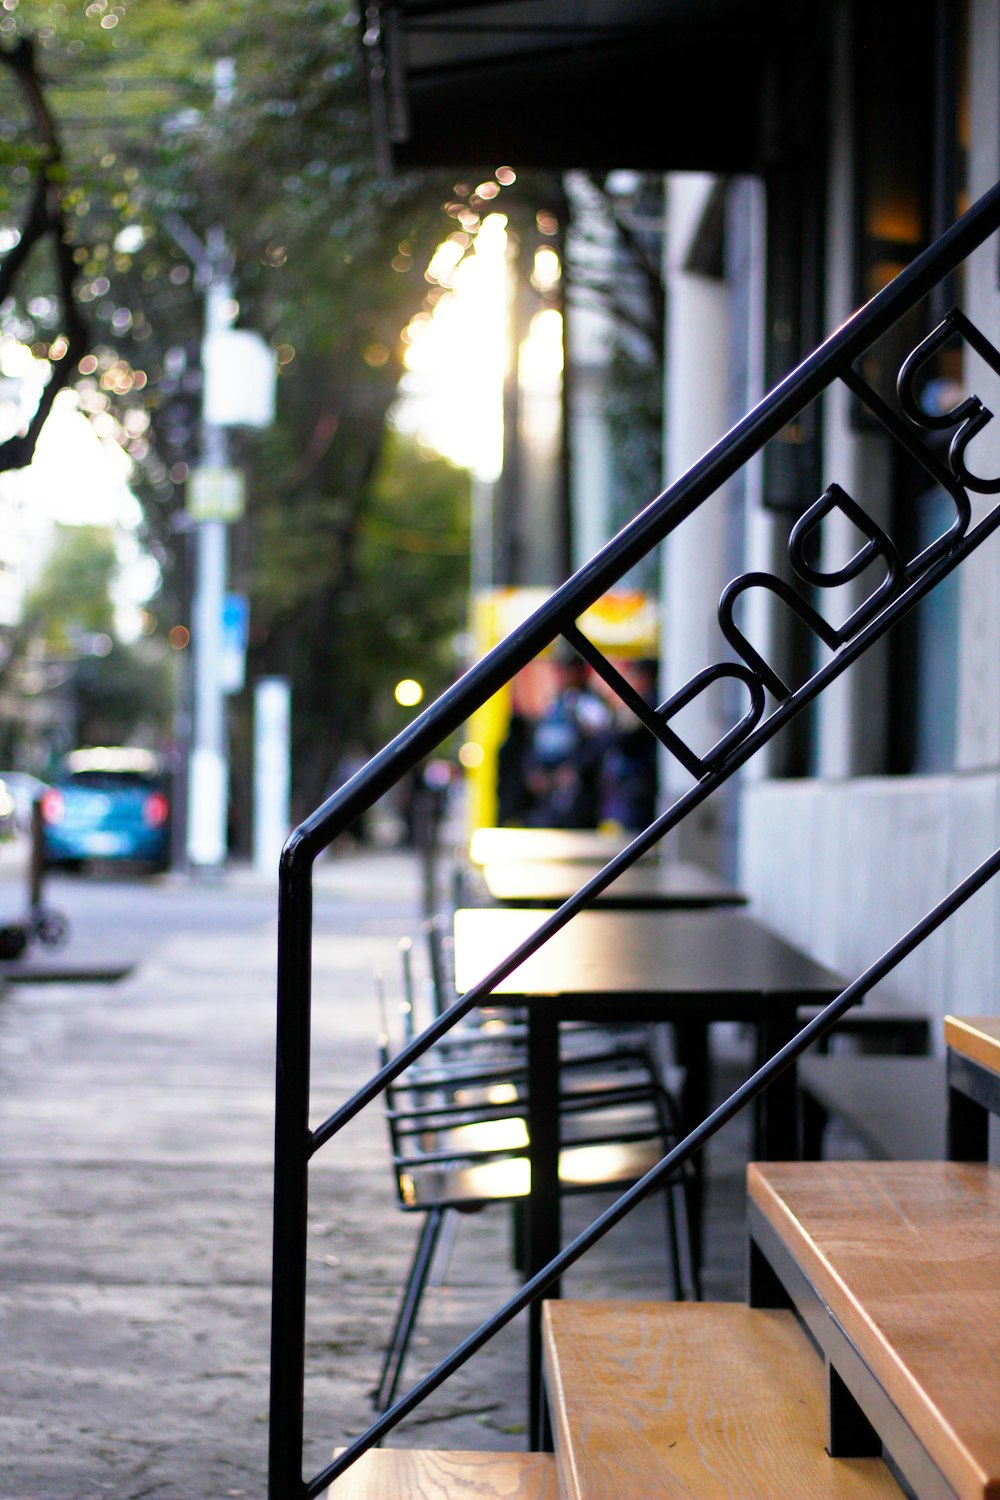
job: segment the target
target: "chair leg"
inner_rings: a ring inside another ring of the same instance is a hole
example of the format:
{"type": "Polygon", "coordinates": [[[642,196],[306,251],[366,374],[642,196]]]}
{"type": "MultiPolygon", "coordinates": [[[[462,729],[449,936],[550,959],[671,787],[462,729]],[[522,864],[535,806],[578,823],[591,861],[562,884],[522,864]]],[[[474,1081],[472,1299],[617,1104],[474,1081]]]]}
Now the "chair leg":
{"type": "Polygon", "coordinates": [[[696,1243],[692,1230],[691,1209],[691,1196],[692,1188],[697,1182],[696,1171],[685,1170],[674,1186],[683,1220],[684,1228],[683,1244],[687,1251],[688,1269],[688,1281],[691,1299],[697,1301],[703,1300],[701,1273],[700,1244],[696,1243]]]}
{"type": "Polygon", "coordinates": [[[525,1243],[526,1227],[526,1199],[518,1198],[511,1202],[511,1268],[519,1274],[524,1274],[526,1267],[525,1243]]]}
{"type": "Polygon", "coordinates": [[[448,1208],[437,1207],[428,1211],[421,1229],[380,1372],[379,1380],[372,1397],[375,1410],[382,1413],[392,1405],[401,1376],[404,1362],[432,1265],[439,1236],[448,1208]]]}
{"type": "Polygon", "coordinates": [[[441,1226],[440,1239],[436,1250],[432,1271],[428,1272],[427,1285],[439,1288],[445,1281],[449,1272],[451,1256],[457,1236],[460,1216],[459,1211],[446,1211],[441,1226]]]}
{"type": "Polygon", "coordinates": [[[663,1188],[663,1199],[666,1221],[666,1229],[671,1286],[670,1290],[675,1301],[683,1299],[684,1291],[677,1218],[674,1195],[674,1182],[668,1179],[663,1188]]]}
{"type": "Polygon", "coordinates": [[[690,1195],[693,1183],[691,1174],[683,1169],[680,1174],[671,1178],[663,1189],[672,1295],[678,1300],[702,1300],[700,1265],[692,1230],[690,1195]]]}

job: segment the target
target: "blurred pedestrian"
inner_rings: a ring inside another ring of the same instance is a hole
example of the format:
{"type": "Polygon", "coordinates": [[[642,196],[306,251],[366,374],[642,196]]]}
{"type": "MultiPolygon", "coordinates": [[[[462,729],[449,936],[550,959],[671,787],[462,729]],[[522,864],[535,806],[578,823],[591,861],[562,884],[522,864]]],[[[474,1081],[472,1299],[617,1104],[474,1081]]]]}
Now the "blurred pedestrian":
{"type": "MultiPolygon", "coordinates": [[[[657,810],[657,778],[658,740],[623,703],[618,717],[617,728],[610,736],[603,770],[603,816],[630,831],[642,831],[654,820],[657,810]]],[[[632,685],[649,708],[657,707],[657,666],[656,661],[644,659],[636,663],[631,675],[632,685]]]]}
{"type": "Polygon", "coordinates": [[[535,726],[528,758],[528,786],[533,799],[529,822],[535,827],[596,828],[601,815],[601,769],[612,721],[607,704],[587,686],[588,665],[575,657],[562,665],[562,686],[535,726]]]}
{"type": "Polygon", "coordinates": [[[497,825],[502,826],[523,826],[530,821],[534,800],[529,783],[529,763],[535,726],[531,718],[522,712],[514,711],[510,716],[507,734],[498,751],[497,764],[497,825]]]}

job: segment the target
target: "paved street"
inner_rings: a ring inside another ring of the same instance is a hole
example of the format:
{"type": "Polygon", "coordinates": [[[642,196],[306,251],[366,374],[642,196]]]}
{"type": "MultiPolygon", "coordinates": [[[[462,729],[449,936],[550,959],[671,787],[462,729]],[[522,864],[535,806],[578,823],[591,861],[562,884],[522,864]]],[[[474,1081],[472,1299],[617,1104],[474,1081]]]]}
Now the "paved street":
{"type": "MultiPolygon", "coordinates": [[[[263,1494],[266,1468],[275,922],[275,891],[238,871],[215,883],[98,877],[51,880],[46,898],[71,918],[71,942],[62,951],[32,948],[25,962],[136,965],[119,983],[11,984],[0,997],[0,1374],[0,1500],[198,1499],[263,1494]]],[[[318,1160],[313,1183],[307,1405],[310,1473],[371,1418],[367,1397],[417,1227],[395,1205],[380,1111],[375,1106],[318,1160]]],[[[343,855],[322,864],[317,880],[314,1118],[319,1119],[372,1071],[376,1022],[372,975],[379,968],[396,996],[399,936],[418,928],[417,869],[407,854],[343,855]]],[[[518,1447],[524,1442],[523,1327],[514,1324],[409,1421],[398,1440],[431,1446],[518,1447]]],[[[462,1219],[446,1276],[430,1293],[409,1373],[415,1377],[512,1291],[507,1214],[500,1210],[462,1219]]],[[[662,1295],[661,1209],[652,1202],[570,1275],[568,1292],[619,1295],[662,1295]]],[[[739,1230],[730,1220],[712,1239],[709,1292],[738,1296],[739,1230]]],[[[0,916],[18,916],[25,908],[17,865],[7,850],[0,861],[0,916]]],[[[736,1138],[732,1161],[720,1156],[719,1200],[730,1206],[741,1172],[736,1138]]]]}

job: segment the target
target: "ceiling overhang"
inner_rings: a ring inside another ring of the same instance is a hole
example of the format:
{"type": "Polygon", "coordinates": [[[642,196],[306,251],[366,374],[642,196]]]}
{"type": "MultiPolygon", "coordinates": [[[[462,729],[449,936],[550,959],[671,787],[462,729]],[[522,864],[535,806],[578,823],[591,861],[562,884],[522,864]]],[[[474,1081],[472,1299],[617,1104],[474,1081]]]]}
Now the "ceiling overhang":
{"type": "Polygon", "coordinates": [[[377,146],[385,168],[508,163],[522,167],[745,172],[759,168],[767,113],[766,58],[771,21],[781,9],[758,0],[375,0],[366,7],[362,28],[377,146]]]}

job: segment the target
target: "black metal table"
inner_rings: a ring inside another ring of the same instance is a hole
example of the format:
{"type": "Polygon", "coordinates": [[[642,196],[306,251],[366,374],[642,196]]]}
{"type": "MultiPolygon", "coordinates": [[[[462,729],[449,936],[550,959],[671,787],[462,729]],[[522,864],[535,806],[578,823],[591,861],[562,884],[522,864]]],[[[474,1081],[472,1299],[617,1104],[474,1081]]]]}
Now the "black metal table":
{"type": "MultiPolygon", "coordinates": [[[[528,1016],[528,1072],[531,1181],[525,1252],[525,1277],[532,1277],[558,1253],[561,1235],[558,1154],[559,1027],[562,1022],[587,1021],[611,1025],[641,1021],[672,1023],[677,1033],[679,1058],[687,1072],[681,1105],[688,1125],[704,1119],[708,1104],[708,1026],[717,1021],[741,1021],[755,1026],[759,1060],[767,1059],[795,1034],[798,1006],[828,1002],[842,990],[842,980],[747,915],[727,910],[677,911],[588,910],[577,915],[495,989],[489,1004],[525,1008],[528,1016]]],[[[479,981],[542,923],[544,913],[506,908],[475,908],[455,912],[455,970],[460,993],[479,981]]],[[[787,1067],[761,1099],[756,1122],[755,1153],[765,1159],[793,1159],[797,1156],[796,1068],[787,1067]]],[[[529,1343],[529,1392],[533,1446],[541,1441],[540,1305],[531,1308],[529,1343]]],[[[559,1296],[558,1283],[546,1295],[559,1296]]]]}
{"type": "MultiPolygon", "coordinates": [[[[747,897],[700,866],[687,863],[639,862],[624,871],[594,899],[593,906],[629,909],[676,909],[744,905],[747,897]]],[[[483,866],[482,877],[490,898],[504,906],[533,908],[556,907],[603,870],[600,862],[526,859],[519,861],[490,861],[483,866]]]]}

